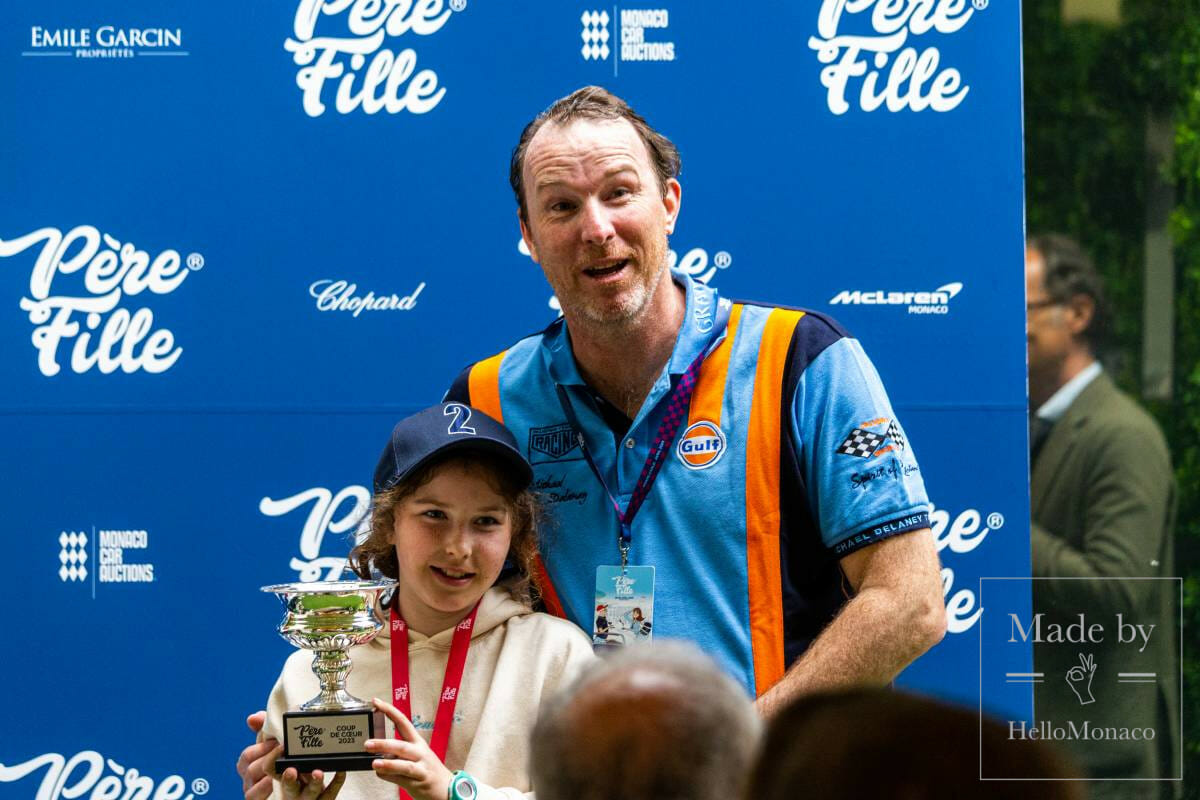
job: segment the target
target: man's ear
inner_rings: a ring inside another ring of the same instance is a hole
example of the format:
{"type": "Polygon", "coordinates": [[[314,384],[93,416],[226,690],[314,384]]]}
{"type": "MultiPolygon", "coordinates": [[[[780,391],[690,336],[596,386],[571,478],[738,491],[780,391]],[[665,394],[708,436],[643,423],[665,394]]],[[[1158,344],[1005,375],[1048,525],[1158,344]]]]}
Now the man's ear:
{"type": "Polygon", "coordinates": [[[1088,329],[1092,322],[1095,314],[1095,304],[1094,299],[1086,295],[1078,294],[1072,297],[1065,307],[1065,319],[1068,330],[1073,336],[1080,336],[1088,329]]]}
{"type": "Polygon", "coordinates": [[[667,217],[666,224],[666,232],[668,235],[673,234],[681,203],[681,186],[678,180],[672,178],[667,182],[663,202],[667,217]]]}
{"type": "Polygon", "coordinates": [[[518,220],[523,241],[530,254],[531,259],[536,263],[541,263],[524,217],[518,208],[518,220]]]}

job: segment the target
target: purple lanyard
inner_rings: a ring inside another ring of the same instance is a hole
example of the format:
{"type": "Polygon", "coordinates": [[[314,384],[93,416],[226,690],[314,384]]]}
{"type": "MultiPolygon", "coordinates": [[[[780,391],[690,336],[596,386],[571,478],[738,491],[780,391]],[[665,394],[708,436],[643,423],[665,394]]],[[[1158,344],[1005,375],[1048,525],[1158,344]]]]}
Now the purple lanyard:
{"type": "MultiPolygon", "coordinates": [[[[556,384],[557,397],[570,423],[574,428],[577,440],[587,463],[610,500],[620,525],[618,543],[623,571],[627,566],[632,540],[632,521],[641,507],[666,459],[668,450],[687,414],[701,365],[724,337],[719,336],[697,356],[684,373],[668,397],[666,414],[651,445],[648,457],[636,483],[626,510],[622,512],[621,508],[589,452],[583,432],[565,389],[561,384],[556,384]]],[[[729,317],[730,307],[729,303],[719,303],[714,327],[723,330],[729,317]]]]}

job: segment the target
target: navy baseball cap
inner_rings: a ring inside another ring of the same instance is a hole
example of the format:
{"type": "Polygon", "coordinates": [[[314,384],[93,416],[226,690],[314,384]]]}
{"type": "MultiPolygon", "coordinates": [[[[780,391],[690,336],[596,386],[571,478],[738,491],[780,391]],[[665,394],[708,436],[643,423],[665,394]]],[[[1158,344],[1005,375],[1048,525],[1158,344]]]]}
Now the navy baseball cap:
{"type": "Polygon", "coordinates": [[[501,458],[526,487],[533,480],[532,468],[520,451],[513,435],[506,427],[481,411],[460,403],[448,402],[431,407],[406,418],[395,426],[374,472],[374,491],[378,493],[391,488],[432,459],[455,452],[472,450],[491,453],[501,458]]]}

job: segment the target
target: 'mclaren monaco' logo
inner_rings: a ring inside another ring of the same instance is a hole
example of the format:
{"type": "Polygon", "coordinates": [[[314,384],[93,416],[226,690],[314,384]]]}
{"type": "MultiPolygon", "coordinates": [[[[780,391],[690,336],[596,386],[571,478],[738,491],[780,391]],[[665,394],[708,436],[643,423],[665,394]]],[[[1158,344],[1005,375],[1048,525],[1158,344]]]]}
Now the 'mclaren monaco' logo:
{"type": "Polygon", "coordinates": [[[719,461],[726,449],[726,441],[723,433],[715,423],[703,420],[690,425],[684,432],[677,446],[677,456],[684,465],[693,470],[701,470],[712,466],[719,461]]]}

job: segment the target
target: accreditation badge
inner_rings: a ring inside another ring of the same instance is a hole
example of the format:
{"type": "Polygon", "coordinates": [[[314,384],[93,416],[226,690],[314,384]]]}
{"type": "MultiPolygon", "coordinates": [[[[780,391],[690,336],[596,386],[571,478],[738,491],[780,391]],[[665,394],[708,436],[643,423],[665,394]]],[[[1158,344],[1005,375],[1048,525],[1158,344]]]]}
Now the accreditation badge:
{"type": "Polygon", "coordinates": [[[654,566],[636,566],[602,565],[597,568],[595,592],[595,618],[593,630],[593,643],[595,648],[624,646],[640,642],[649,642],[652,637],[654,582],[654,566]]]}

